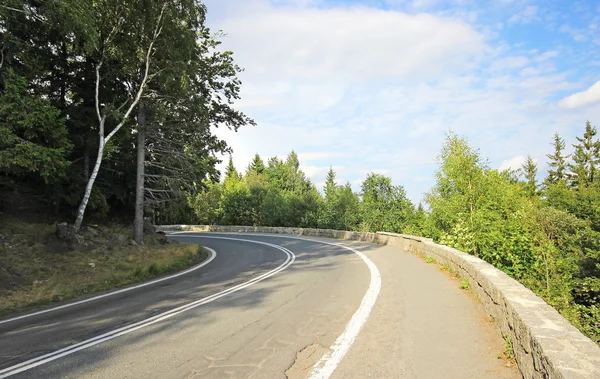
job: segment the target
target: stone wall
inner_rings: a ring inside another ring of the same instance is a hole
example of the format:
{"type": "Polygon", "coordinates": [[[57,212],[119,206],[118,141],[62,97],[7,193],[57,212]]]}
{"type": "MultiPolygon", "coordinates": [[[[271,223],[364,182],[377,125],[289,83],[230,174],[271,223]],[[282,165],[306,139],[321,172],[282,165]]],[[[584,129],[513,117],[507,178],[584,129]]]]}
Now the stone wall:
{"type": "Polygon", "coordinates": [[[519,369],[524,378],[600,379],[600,347],[580,332],[555,310],[532,292],[521,284],[493,266],[476,257],[452,248],[434,243],[431,239],[392,233],[367,233],[319,229],[272,227],[226,226],[202,226],[173,225],[158,227],[164,231],[183,231],[265,233],[324,237],[360,241],[392,246],[426,257],[431,257],[441,264],[446,264],[462,278],[468,281],[488,313],[496,322],[502,334],[511,340],[519,369]]]}

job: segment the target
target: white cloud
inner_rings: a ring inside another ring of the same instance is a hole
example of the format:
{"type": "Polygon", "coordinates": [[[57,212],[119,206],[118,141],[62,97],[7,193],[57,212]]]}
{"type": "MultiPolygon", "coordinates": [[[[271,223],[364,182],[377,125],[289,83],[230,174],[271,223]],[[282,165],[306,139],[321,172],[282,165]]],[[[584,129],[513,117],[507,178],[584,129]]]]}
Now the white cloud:
{"type": "Polygon", "coordinates": [[[529,5],[519,12],[510,17],[508,21],[510,23],[529,23],[536,20],[539,20],[538,13],[538,7],[533,5],[529,5]]]}
{"type": "Polygon", "coordinates": [[[227,32],[227,47],[235,52],[237,62],[247,69],[247,77],[293,77],[305,80],[315,80],[364,82],[374,79],[416,79],[438,77],[445,73],[463,69],[476,56],[481,53],[484,47],[482,36],[473,28],[465,23],[428,14],[411,15],[397,11],[362,7],[340,8],[301,8],[275,7],[264,1],[228,1],[226,9],[222,1],[206,1],[209,9],[217,8],[224,16],[219,26],[227,32]]]}
{"type": "Polygon", "coordinates": [[[512,170],[516,170],[520,169],[523,164],[526,160],[525,156],[520,155],[503,161],[500,166],[498,170],[501,171],[508,170],[508,169],[512,170]]]}
{"type": "Polygon", "coordinates": [[[246,69],[242,74],[242,108],[259,126],[241,128],[238,133],[220,130],[218,135],[234,148],[233,160],[237,167],[244,169],[257,151],[265,160],[270,156],[285,156],[293,149],[298,153],[302,167],[314,183],[322,183],[330,164],[336,170],[338,183],[351,182],[356,191],[368,172],[379,171],[392,178],[394,184],[404,185],[411,200],[416,203],[431,186],[436,165],[435,160],[448,129],[466,136],[473,147],[481,149],[481,155],[494,166],[519,167],[527,153],[540,158],[551,151],[551,136],[556,131],[569,141],[583,128],[586,119],[600,119],[600,107],[581,108],[577,113],[566,111],[557,105],[558,96],[581,87],[569,80],[575,69],[558,70],[571,54],[560,45],[550,52],[534,46],[512,45],[464,18],[434,14],[411,15],[397,11],[324,4],[318,0],[305,3],[289,0],[274,7],[268,0],[206,0],[211,29],[224,29],[228,34],[222,46],[234,52],[235,62],[246,69]],[[503,162],[508,157],[522,157],[517,163],[503,162]]]}
{"type": "Polygon", "coordinates": [[[600,81],[598,81],[585,91],[578,92],[562,99],[558,104],[563,108],[570,109],[583,107],[595,103],[600,103],[600,81]]]}
{"type": "Polygon", "coordinates": [[[310,152],[298,153],[299,160],[304,162],[309,161],[321,161],[334,159],[347,157],[348,155],[347,153],[335,152],[330,152],[324,151],[322,152],[310,152]]]}

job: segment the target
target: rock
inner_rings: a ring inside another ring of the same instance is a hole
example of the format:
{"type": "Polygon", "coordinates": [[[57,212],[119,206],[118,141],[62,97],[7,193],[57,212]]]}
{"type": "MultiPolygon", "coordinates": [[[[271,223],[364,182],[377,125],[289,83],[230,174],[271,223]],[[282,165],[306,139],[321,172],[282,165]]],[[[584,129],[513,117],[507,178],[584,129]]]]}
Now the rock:
{"type": "Polygon", "coordinates": [[[128,243],[129,242],[129,238],[127,236],[119,234],[113,234],[109,237],[109,241],[108,242],[113,245],[124,245],[128,243]]]}
{"type": "Polygon", "coordinates": [[[56,225],[56,235],[59,239],[60,240],[65,241],[69,241],[75,238],[75,231],[72,225],[70,225],[65,222],[56,225]]]}
{"type": "Polygon", "coordinates": [[[146,218],[145,220],[144,218],[143,231],[145,233],[149,234],[153,234],[156,232],[154,226],[150,220],[151,219],[146,218]]]}
{"type": "Polygon", "coordinates": [[[6,239],[6,236],[2,234],[0,234],[0,241],[6,239]]]}
{"type": "Polygon", "coordinates": [[[130,243],[130,245],[135,246],[139,246],[139,244],[133,240],[131,240],[130,243]]]}
{"type": "Polygon", "coordinates": [[[90,263],[88,264],[90,268],[95,268],[95,263],[90,263]]]}

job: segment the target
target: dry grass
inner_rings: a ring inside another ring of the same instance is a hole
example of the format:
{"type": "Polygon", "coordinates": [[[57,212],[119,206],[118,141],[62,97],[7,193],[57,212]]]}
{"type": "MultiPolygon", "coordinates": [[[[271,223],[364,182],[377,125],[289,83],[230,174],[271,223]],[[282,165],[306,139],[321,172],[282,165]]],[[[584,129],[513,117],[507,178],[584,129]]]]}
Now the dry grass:
{"type": "Polygon", "coordinates": [[[55,225],[39,224],[26,224],[14,221],[3,221],[0,227],[0,315],[23,310],[32,306],[67,300],[79,296],[120,287],[188,267],[205,259],[207,255],[201,246],[172,242],[164,244],[159,235],[149,235],[145,237],[146,246],[109,246],[107,237],[116,233],[131,237],[130,229],[118,226],[105,227],[97,226],[98,236],[88,238],[93,242],[89,247],[82,246],[72,249],[54,238],[55,225]]]}

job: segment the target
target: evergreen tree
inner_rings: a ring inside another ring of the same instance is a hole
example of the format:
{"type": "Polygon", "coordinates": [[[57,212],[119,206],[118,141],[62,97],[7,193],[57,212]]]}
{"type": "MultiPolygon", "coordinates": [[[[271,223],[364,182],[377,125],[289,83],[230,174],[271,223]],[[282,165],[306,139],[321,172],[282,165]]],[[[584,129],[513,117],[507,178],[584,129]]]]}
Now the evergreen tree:
{"type": "Polygon", "coordinates": [[[240,175],[238,174],[237,170],[234,165],[232,159],[232,157],[230,156],[228,164],[226,168],[225,175],[225,180],[232,179],[240,179],[240,175]]]}
{"type": "Polygon", "coordinates": [[[538,187],[536,179],[537,169],[537,165],[531,156],[528,156],[526,162],[522,166],[523,174],[526,180],[526,187],[527,191],[530,196],[535,196],[537,192],[537,187],[538,187]]]}
{"type": "Polygon", "coordinates": [[[325,193],[325,197],[326,201],[330,200],[333,196],[335,193],[337,185],[335,181],[336,174],[334,170],[333,170],[331,166],[326,176],[325,189],[324,187],[325,193]]]}
{"type": "Polygon", "coordinates": [[[554,184],[562,180],[566,180],[566,171],[567,167],[566,160],[569,156],[562,155],[565,148],[565,144],[564,140],[560,137],[558,133],[555,133],[553,142],[554,150],[554,154],[549,154],[546,156],[550,159],[549,166],[552,168],[548,171],[548,175],[545,181],[547,185],[550,184],[554,184]]]}
{"type": "Polygon", "coordinates": [[[257,153],[248,167],[247,172],[248,173],[250,173],[263,174],[265,170],[265,166],[259,154],[257,153]]]}
{"type": "Polygon", "coordinates": [[[600,148],[600,143],[594,138],[598,132],[594,126],[593,128],[588,120],[586,123],[586,128],[583,137],[577,137],[578,144],[572,145],[575,149],[573,156],[573,163],[568,165],[572,172],[571,177],[571,184],[576,188],[580,189],[585,187],[594,182],[598,165],[600,162],[599,152],[600,148]]]}

